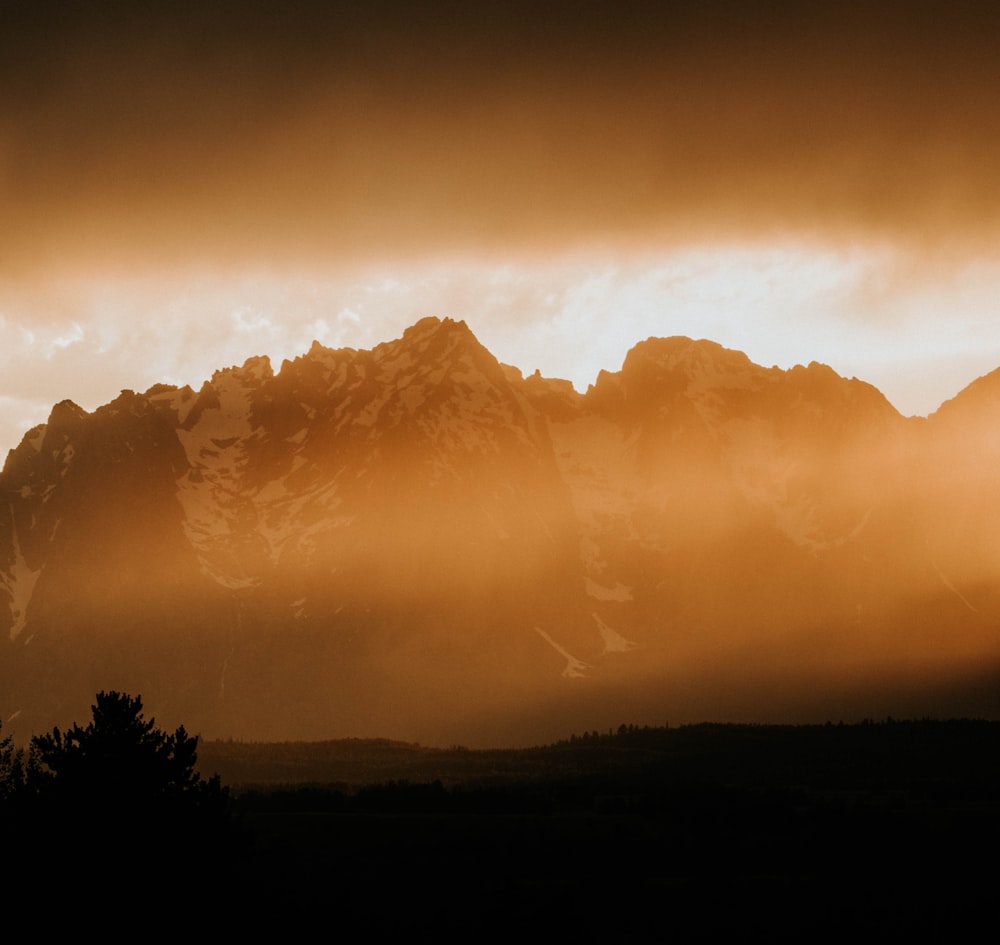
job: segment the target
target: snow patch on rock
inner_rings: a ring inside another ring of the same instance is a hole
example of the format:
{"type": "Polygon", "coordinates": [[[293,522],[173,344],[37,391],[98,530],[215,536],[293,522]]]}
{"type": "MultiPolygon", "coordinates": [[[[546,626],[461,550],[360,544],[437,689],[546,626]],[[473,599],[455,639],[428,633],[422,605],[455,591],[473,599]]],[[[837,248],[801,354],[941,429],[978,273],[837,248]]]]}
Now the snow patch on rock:
{"type": "Polygon", "coordinates": [[[619,582],[613,587],[607,587],[598,583],[589,577],[585,581],[587,594],[594,599],[606,601],[629,601],[633,600],[632,588],[625,586],[619,582]]]}
{"type": "Polygon", "coordinates": [[[596,623],[604,645],[603,653],[618,653],[627,652],[638,647],[633,641],[628,640],[618,633],[605,623],[595,611],[592,615],[596,623]]]}
{"type": "Polygon", "coordinates": [[[586,678],[586,670],[592,668],[589,664],[575,657],[553,639],[548,633],[536,626],[535,629],[539,636],[567,661],[566,666],[563,670],[561,676],[568,678],[586,678]]]}
{"type": "Polygon", "coordinates": [[[27,617],[27,612],[41,569],[35,570],[29,567],[24,557],[19,541],[16,525],[12,520],[11,531],[12,545],[14,552],[14,559],[9,571],[5,574],[0,574],[0,578],[10,597],[10,611],[11,617],[10,640],[15,640],[25,628],[27,617]]]}

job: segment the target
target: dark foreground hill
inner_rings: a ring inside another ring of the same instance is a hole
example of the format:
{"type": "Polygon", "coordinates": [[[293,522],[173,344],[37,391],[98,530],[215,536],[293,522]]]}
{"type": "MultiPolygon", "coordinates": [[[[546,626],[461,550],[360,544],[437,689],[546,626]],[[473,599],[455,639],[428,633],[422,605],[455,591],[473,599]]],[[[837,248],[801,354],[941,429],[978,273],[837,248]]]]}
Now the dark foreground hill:
{"type": "Polygon", "coordinates": [[[153,830],[141,818],[120,838],[127,856],[118,855],[109,837],[47,825],[33,845],[5,848],[11,866],[6,885],[10,901],[52,931],[98,929],[109,935],[192,934],[249,938],[314,936],[318,928],[349,937],[533,938],[549,936],[645,942],[746,941],[798,942],[975,941],[994,918],[998,868],[992,855],[1000,839],[1000,724],[968,720],[887,722],[856,725],[790,726],[700,725],[660,730],[626,725],[611,733],[592,733],[535,749],[511,751],[436,750],[385,741],[270,745],[206,744],[199,766],[257,780],[233,785],[235,817],[225,835],[153,830]]]}
{"type": "Polygon", "coordinates": [[[545,790],[557,784],[599,791],[603,780],[615,790],[660,791],[683,783],[754,789],[781,786],[814,791],[929,792],[937,785],[1000,787],[1000,722],[977,720],[889,720],[856,724],[792,725],[697,724],[672,728],[626,725],[604,732],[590,731],[553,744],[522,749],[471,750],[460,746],[444,749],[386,740],[350,739],[320,742],[260,743],[205,741],[200,746],[201,768],[216,773],[238,794],[250,792],[269,794],[301,788],[326,789],[353,796],[361,789],[392,782],[417,786],[434,782],[457,796],[481,789],[545,790]]]}
{"type": "Polygon", "coordinates": [[[296,919],[322,913],[353,929],[381,933],[614,935],[629,941],[779,941],[970,940],[993,913],[999,870],[991,854],[1000,838],[1000,724],[972,721],[920,721],[796,727],[701,725],[668,730],[627,727],[526,751],[482,752],[426,750],[413,745],[352,743],[272,746],[206,746],[206,755],[229,765],[281,755],[273,774],[305,776],[311,783],[236,791],[257,843],[240,879],[268,904],[259,914],[296,919]],[[334,773],[341,784],[317,784],[334,773]]]}

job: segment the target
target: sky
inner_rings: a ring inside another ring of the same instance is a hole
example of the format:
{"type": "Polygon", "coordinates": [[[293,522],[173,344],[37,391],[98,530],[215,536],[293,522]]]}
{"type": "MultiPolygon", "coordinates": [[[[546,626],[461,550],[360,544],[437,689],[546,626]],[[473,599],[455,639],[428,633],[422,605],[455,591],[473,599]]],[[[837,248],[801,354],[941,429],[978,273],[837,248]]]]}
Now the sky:
{"type": "Polygon", "coordinates": [[[568,378],[582,391],[644,337],[680,334],[713,339],[769,366],[819,361],[876,385],[902,413],[926,415],[977,377],[1000,366],[1000,178],[994,170],[1000,135],[1000,11],[991,3],[918,1],[609,3],[331,2],[68,2],[0,0],[0,455],[66,397],[91,410],[129,389],[165,382],[199,386],[215,369],[268,353],[276,368],[317,341],[330,346],[373,347],[428,314],[464,319],[495,356],[526,371],[568,378]]]}

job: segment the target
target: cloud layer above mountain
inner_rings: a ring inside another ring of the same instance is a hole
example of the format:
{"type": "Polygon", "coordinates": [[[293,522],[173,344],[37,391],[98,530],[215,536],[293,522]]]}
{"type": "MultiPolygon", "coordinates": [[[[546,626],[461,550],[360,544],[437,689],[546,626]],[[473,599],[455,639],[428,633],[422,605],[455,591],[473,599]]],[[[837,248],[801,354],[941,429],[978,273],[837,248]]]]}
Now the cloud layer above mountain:
{"type": "Polygon", "coordinates": [[[560,246],[567,241],[743,236],[790,228],[830,234],[865,234],[928,242],[995,232],[1000,193],[992,170],[1000,123],[996,107],[998,15],[988,4],[933,3],[716,3],[506,4],[494,9],[453,3],[144,4],[131,7],[34,3],[7,21],[3,43],[4,254],[27,263],[54,262],[58,253],[87,261],[181,257],[292,259],[374,253],[560,246]]]}
{"type": "Polygon", "coordinates": [[[43,1],[10,9],[0,41],[0,325],[7,359],[4,409],[11,430],[37,419],[41,404],[67,395],[94,405],[109,398],[108,385],[139,386],[166,376],[197,383],[210,365],[259,352],[294,354],[312,339],[362,346],[392,335],[421,314],[465,317],[505,358],[583,381],[599,367],[617,368],[623,349],[643,335],[683,332],[746,348],[759,360],[824,360],[885,387],[892,374],[928,378],[925,398],[887,389],[903,411],[924,412],[1000,361],[989,301],[1000,289],[995,250],[1000,197],[993,161],[1000,133],[996,55],[1000,16],[988,4],[911,3],[617,3],[468,5],[457,3],[158,3],[93,6],[43,1]],[[579,351],[572,372],[542,359],[579,351]]]}

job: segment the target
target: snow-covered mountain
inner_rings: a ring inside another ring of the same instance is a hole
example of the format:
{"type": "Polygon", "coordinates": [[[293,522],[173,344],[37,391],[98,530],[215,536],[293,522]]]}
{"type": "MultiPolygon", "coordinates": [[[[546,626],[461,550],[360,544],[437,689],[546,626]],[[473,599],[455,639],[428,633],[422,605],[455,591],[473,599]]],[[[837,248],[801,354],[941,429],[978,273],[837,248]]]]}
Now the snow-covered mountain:
{"type": "Polygon", "coordinates": [[[92,414],[64,401],[9,454],[0,481],[0,710],[26,732],[79,716],[97,689],[140,691],[149,705],[207,735],[270,738],[386,735],[432,741],[522,741],[633,720],[818,718],[892,714],[996,714],[1000,707],[1000,540],[997,536],[1000,376],[983,377],[926,421],[902,418],[875,388],[815,363],[787,371],[757,366],[741,353],[686,338],[650,339],[631,349],[619,373],[603,373],[588,391],[499,364],[463,322],[428,318],[371,351],[314,347],[275,373],[266,357],[218,372],[198,391],[159,385],[140,395],[129,391],[92,414]]]}

